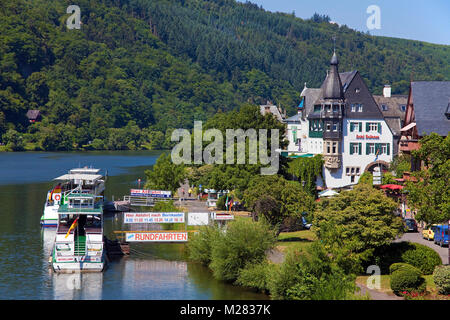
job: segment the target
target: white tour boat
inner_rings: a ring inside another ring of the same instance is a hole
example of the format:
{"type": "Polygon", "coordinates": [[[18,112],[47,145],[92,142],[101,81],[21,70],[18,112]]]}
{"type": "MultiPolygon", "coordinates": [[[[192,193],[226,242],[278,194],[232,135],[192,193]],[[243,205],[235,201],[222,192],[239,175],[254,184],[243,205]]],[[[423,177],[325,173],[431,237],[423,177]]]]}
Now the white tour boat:
{"type": "Polygon", "coordinates": [[[99,174],[100,169],[89,168],[85,167],[86,168],[79,168],[71,169],[68,173],[54,179],[58,184],[48,191],[44,207],[44,212],[41,218],[41,225],[44,227],[57,227],[58,211],[59,207],[67,202],[67,196],[74,193],[91,194],[102,197],[95,200],[98,201],[103,201],[103,197],[105,188],[105,180],[102,175],[99,174]]]}
{"type": "Polygon", "coordinates": [[[104,270],[106,262],[106,257],[104,245],[103,226],[103,203],[95,200],[100,197],[92,194],[72,193],[67,196],[67,202],[59,206],[58,212],[57,229],[52,252],[51,261],[52,268],[56,272],[66,272],[89,271],[99,272],[104,270]]]}

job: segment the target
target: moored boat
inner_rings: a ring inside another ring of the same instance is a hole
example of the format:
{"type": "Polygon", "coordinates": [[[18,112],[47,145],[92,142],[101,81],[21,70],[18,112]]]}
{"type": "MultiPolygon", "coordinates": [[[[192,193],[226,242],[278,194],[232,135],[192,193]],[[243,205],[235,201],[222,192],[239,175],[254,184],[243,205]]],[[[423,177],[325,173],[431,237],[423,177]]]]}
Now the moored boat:
{"type": "Polygon", "coordinates": [[[58,210],[57,229],[52,252],[51,261],[52,268],[56,272],[68,272],[87,271],[98,272],[103,271],[106,263],[106,257],[104,247],[103,224],[103,206],[102,202],[96,200],[100,197],[92,194],[80,193],[72,193],[67,196],[67,202],[59,206],[58,210]]]}
{"type": "Polygon", "coordinates": [[[103,201],[103,197],[105,188],[105,180],[102,175],[99,174],[100,169],[90,168],[84,167],[86,168],[77,168],[71,169],[68,173],[54,179],[58,183],[52,189],[48,191],[44,207],[44,211],[40,222],[43,227],[57,227],[58,211],[59,207],[67,202],[67,196],[70,194],[92,194],[98,196],[95,201],[103,201]]]}

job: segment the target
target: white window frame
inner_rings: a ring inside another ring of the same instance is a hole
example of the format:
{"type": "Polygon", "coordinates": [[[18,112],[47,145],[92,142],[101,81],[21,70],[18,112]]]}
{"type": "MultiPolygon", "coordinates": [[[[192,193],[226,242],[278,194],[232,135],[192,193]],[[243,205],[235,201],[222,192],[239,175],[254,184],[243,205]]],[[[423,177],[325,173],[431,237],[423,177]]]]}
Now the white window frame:
{"type": "Polygon", "coordinates": [[[350,145],[351,151],[350,149],[351,154],[355,154],[359,155],[359,143],[350,143],[350,145]]]}
{"type": "Polygon", "coordinates": [[[370,122],[368,123],[369,131],[370,132],[378,132],[378,123],[370,122]]]}
{"type": "Polygon", "coordinates": [[[368,143],[369,147],[369,152],[370,156],[371,154],[375,154],[376,150],[375,143],[368,143]]]}

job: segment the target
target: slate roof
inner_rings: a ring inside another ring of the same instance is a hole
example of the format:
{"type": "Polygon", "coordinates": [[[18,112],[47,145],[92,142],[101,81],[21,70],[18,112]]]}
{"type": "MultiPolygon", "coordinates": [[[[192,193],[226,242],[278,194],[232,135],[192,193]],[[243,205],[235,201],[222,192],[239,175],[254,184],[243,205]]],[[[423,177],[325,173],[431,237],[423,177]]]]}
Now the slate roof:
{"type": "Polygon", "coordinates": [[[402,105],[406,106],[407,104],[407,98],[409,98],[405,95],[393,95],[390,97],[384,97],[383,95],[379,96],[380,95],[374,95],[375,102],[376,102],[384,116],[387,117],[400,117],[403,121],[405,114],[406,110],[402,112],[401,107],[402,105]],[[385,111],[383,111],[381,107],[382,105],[386,105],[389,109],[385,111]]]}
{"type": "MultiPolygon", "coordinates": [[[[345,96],[345,93],[349,85],[357,73],[357,69],[353,71],[339,73],[339,75],[342,87],[342,91],[345,96]]],[[[314,89],[308,88],[308,90],[318,90],[316,91],[314,96],[315,98],[312,103],[311,110],[313,109],[314,104],[320,104],[320,101],[324,99],[323,90],[323,88],[325,81],[324,79],[324,84],[323,82],[321,88],[317,89],[314,89]]],[[[309,112],[307,112],[308,116],[309,112]]],[[[302,94],[303,96],[303,91],[302,94]]]]}
{"type": "Polygon", "coordinates": [[[340,76],[343,89],[344,94],[345,93],[350,83],[356,74],[357,72],[357,70],[353,70],[353,71],[339,73],[339,77],[340,76]]]}
{"type": "Polygon", "coordinates": [[[275,105],[269,104],[265,104],[267,105],[260,105],[260,111],[262,115],[263,115],[270,112],[273,115],[281,122],[285,121],[284,120],[284,116],[281,113],[280,109],[275,105]]]}
{"type": "Polygon", "coordinates": [[[402,112],[401,105],[407,106],[407,96],[403,95],[392,95],[391,97],[387,97],[374,95],[373,97],[384,117],[386,122],[393,132],[394,135],[401,135],[400,129],[402,128],[404,121],[406,110],[402,112]],[[387,105],[387,110],[382,110],[382,105],[387,105]]]}
{"type": "Polygon", "coordinates": [[[448,107],[450,100],[450,81],[416,81],[411,83],[411,92],[417,131],[420,136],[434,132],[442,136],[447,136],[450,130],[450,120],[446,117],[445,113],[448,107]]]}
{"type": "Polygon", "coordinates": [[[29,120],[37,120],[40,115],[40,111],[38,110],[28,110],[27,114],[26,115],[29,120]]]}
{"type": "Polygon", "coordinates": [[[334,51],[332,58],[330,62],[330,69],[325,80],[322,85],[323,97],[326,99],[343,99],[343,93],[341,80],[338,71],[338,61],[336,53],[334,51]]]}
{"type": "Polygon", "coordinates": [[[322,89],[320,88],[307,88],[305,87],[302,92],[301,94],[302,98],[304,95],[305,99],[304,105],[305,111],[305,117],[306,117],[312,112],[314,108],[314,104],[322,95],[322,89]]]}
{"type": "Polygon", "coordinates": [[[298,114],[297,112],[297,114],[286,119],[285,118],[285,123],[300,122],[301,118],[301,114],[298,114]]]}

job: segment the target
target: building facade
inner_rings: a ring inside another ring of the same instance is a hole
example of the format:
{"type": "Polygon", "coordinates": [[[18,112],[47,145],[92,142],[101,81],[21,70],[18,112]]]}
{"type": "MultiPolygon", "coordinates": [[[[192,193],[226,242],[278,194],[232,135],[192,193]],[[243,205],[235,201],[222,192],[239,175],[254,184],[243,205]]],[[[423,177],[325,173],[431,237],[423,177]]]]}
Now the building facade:
{"type": "Polygon", "coordinates": [[[339,62],[335,52],[330,62],[330,69],[321,87],[317,89],[305,88],[302,93],[303,107],[294,117],[289,118],[286,122],[288,126],[288,137],[291,149],[300,153],[322,154],[324,158],[323,176],[325,185],[329,188],[343,188],[357,183],[361,174],[366,171],[372,172],[376,166],[386,170],[393,157],[393,134],[378,106],[358,71],[339,73],[338,68],[339,62]]]}
{"type": "Polygon", "coordinates": [[[398,154],[398,145],[401,135],[401,131],[400,131],[404,124],[404,120],[406,112],[407,100],[407,95],[391,95],[391,87],[387,84],[383,89],[383,95],[378,96],[377,94],[373,96],[377,104],[393,134],[393,154],[394,156],[398,154]]]}
{"type": "MultiPolygon", "coordinates": [[[[419,142],[420,138],[433,132],[437,133],[441,136],[446,137],[450,130],[450,81],[415,81],[410,83],[410,88],[407,103],[407,107],[404,121],[404,125],[401,131],[401,137],[399,143],[399,152],[405,154],[411,154],[411,150],[416,150],[420,147],[419,142]]],[[[416,170],[420,170],[420,164],[412,158],[411,167],[412,171],[416,170]]]]}

